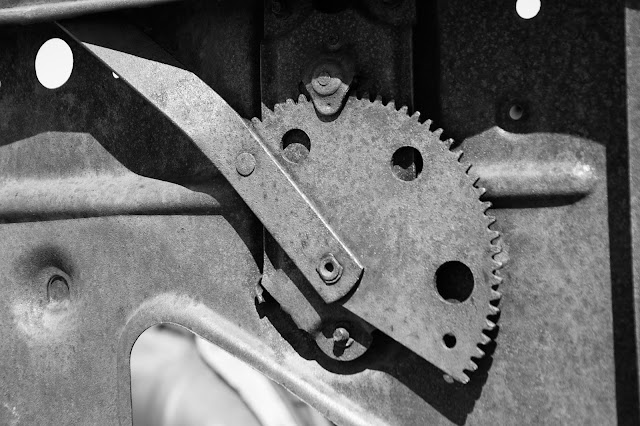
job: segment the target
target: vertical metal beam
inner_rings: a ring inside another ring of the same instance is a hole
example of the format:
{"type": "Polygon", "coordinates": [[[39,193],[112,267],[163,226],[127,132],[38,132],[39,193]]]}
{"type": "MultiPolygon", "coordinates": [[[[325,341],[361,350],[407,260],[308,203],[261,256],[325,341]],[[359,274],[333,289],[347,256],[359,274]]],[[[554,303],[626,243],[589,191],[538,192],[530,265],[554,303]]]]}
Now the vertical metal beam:
{"type": "Polygon", "coordinates": [[[640,420],[638,383],[640,383],[640,376],[637,364],[638,360],[637,356],[640,351],[640,325],[637,320],[640,316],[640,0],[628,0],[626,7],[627,91],[628,147],[629,199],[630,204],[631,238],[630,254],[632,265],[633,287],[633,298],[635,310],[635,322],[633,317],[629,319],[635,327],[635,345],[634,358],[627,361],[635,363],[635,374],[628,376],[628,380],[636,383],[629,383],[635,391],[636,405],[634,419],[628,419],[637,425],[640,420]]]}

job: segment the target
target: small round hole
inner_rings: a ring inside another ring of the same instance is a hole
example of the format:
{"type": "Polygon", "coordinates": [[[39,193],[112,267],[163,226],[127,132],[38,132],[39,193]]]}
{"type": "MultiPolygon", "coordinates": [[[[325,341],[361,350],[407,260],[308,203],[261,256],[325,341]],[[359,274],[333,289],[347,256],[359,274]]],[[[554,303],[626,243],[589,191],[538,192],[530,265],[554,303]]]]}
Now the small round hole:
{"type": "Polygon", "coordinates": [[[309,136],[302,130],[298,129],[291,129],[284,134],[282,138],[282,143],[283,157],[290,162],[295,163],[299,163],[305,159],[309,154],[311,145],[309,136]]]}
{"type": "Polygon", "coordinates": [[[535,17],[539,12],[541,8],[541,0],[516,0],[516,11],[519,16],[524,19],[531,19],[535,17]]]}
{"type": "Polygon", "coordinates": [[[422,173],[423,167],[423,159],[421,154],[416,148],[409,146],[405,146],[395,151],[392,157],[391,166],[392,171],[397,178],[404,181],[413,181],[422,173]]]}
{"type": "Polygon", "coordinates": [[[334,271],[334,265],[331,263],[329,262],[325,264],[325,270],[329,272],[330,273],[334,271]]]}
{"type": "Polygon", "coordinates": [[[438,268],[435,275],[436,287],[438,294],[447,301],[453,303],[460,303],[468,299],[473,292],[474,284],[474,278],[470,269],[463,263],[456,261],[451,261],[443,264],[438,268]]]}
{"type": "Polygon", "coordinates": [[[39,49],[35,59],[35,69],[38,80],[45,88],[51,89],[55,89],[60,87],[66,83],[71,75],[73,68],[73,54],[70,47],[64,40],[58,38],[54,38],[45,42],[39,49]]]}
{"type": "Polygon", "coordinates": [[[509,110],[509,116],[512,120],[517,121],[523,118],[524,114],[524,109],[522,106],[515,104],[514,106],[513,104],[509,110]]]}
{"type": "Polygon", "coordinates": [[[448,333],[443,336],[443,342],[446,347],[450,349],[456,346],[457,341],[456,337],[452,334],[448,333]]]}

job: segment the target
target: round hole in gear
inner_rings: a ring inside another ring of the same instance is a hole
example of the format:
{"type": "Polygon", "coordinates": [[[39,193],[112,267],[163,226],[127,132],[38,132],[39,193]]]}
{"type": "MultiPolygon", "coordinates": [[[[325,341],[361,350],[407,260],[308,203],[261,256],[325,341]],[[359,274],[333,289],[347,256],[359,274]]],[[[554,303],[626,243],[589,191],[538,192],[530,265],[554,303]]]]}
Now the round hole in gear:
{"type": "Polygon", "coordinates": [[[309,155],[311,144],[310,138],[303,130],[297,129],[291,129],[284,134],[282,138],[282,143],[283,157],[288,161],[294,163],[299,163],[305,159],[309,155]]]}
{"type": "Polygon", "coordinates": [[[446,347],[450,349],[455,347],[457,341],[456,337],[452,334],[448,333],[443,336],[443,342],[446,347]]]}
{"type": "Polygon", "coordinates": [[[416,148],[409,146],[398,148],[393,154],[391,162],[391,167],[392,171],[397,178],[404,181],[412,181],[418,178],[423,169],[423,159],[421,153],[416,148]]]}
{"type": "Polygon", "coordinates": [[[334,270],[334,266],[331,262],[327,262],[324,267],[327,272],[332,273],[334,270]]]}
{"type": "Polygon", "coordinates": [[[473,291],[474,285],[474,278],[472,272],[464,263],[457,261],[450,261],[441,265],[437,270],[435,275],[436,287],[439,295],[445,300],[452,303],[459,303],[463,302],[469,298],[473,291]]]}

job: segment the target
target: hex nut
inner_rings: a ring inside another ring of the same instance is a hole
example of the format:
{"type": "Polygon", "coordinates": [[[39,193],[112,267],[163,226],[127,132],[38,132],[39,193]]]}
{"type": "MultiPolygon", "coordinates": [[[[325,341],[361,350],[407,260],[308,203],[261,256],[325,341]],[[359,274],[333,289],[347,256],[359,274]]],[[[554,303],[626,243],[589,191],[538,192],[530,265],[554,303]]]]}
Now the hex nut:
{"type": "Polygon", "coordinates": [[[343,272],[343,268],[334,256],[330,252],[321,258],[317,268],[316,269],[318,273],[324,282],[329,285],[337,282],[341,277],[343,272]]]}

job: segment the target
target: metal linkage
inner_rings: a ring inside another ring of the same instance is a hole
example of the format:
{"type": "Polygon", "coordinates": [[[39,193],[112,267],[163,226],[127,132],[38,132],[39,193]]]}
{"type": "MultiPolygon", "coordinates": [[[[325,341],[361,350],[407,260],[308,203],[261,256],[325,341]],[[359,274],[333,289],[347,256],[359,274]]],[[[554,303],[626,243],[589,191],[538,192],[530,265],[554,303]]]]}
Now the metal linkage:
{"type": "Polygon", "coordinates": [[[5,23],[23,23],[64,18],[86,14],[109,11],[119,9],[131,7],[141,7],[170,2],[175,0],[57,0],[44,2],[35,0],[20,0],[11,2],[7,5],[0,5],[0,24],[5,23]]]}
{"type": "Polygon", "coordinates": [[[147,37],[136,31],[124,31],[116,25],[89,23],[63,25],[62,28],[80,42],[124,80],[130,84],[155,107],[180,127],[215,165],[277,240],[327,304],[343,297],[355,286],[362,276],[363,266],[327,223],[318,210],[275,159],[270,151],[231,107],[207,85],[192,73],[182,68],[175,60],[158,48],[154,49],[147,37]],[[147,56],[151,51],[156,55],[152,60],[135,55],[136,46],[145,46],[147,56]],[[99,40],[92,39],[92,35],[98,33],[103,37],[99,40]],[[334,278],[332,272],[340,269],[340,274],[334,278]],[[320,262],[330,256],[332,261],[320,262]],[[325,271],[332,277],[327,278],[325,271]]]}

